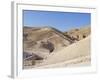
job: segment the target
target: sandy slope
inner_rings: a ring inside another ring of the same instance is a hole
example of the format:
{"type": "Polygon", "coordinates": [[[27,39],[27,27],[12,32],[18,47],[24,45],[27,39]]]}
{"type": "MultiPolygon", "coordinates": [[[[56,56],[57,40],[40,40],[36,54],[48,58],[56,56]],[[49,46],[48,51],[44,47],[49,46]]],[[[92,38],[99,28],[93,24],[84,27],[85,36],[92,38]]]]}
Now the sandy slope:
{"type": "Polygon", "coordinates": [[[72,61],[71,62],[72,64],[75,60],[76,58],[76,63],[75,61],[76,64],[80,62],[78,61],[82,61],[84,65],[85,64],[89,64],[90,62],[90,36],[82,40],[67,47],[58,52],[54,53],[51,54],[48,58],[43,61],[44,62],[36,66],[38,66],[47,65],[59,63],[64,65],[65,64],[60,62],[64,62],[69,64],[71,63],[69,63],[71,59],[72,61]],[[85,60],[84,62],[85,58],[87,58],[87,63],[85,60]],[[88,58],[86,57],[89,56],[88,58]]]}
{"type": "Polygon", "coordinates": [[[39,66],[34,66],[37,68],[54,68],[67,67],[73,67],[77,66],[75,67],[80,66],[87,66],[91,65],[90,61],[91,61],[90,55],[86,56],[79,57],[71,60],[66,61],[53,64],[50,64],[38,67],[39,66]]]}

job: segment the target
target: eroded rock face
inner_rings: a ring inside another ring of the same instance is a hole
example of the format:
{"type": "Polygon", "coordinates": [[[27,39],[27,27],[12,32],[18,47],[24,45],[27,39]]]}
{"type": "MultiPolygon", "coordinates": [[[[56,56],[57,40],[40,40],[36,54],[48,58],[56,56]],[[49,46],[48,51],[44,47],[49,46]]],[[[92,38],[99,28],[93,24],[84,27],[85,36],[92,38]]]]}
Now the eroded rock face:
{"type": "Polygon", "coordinates": [[[86,26],[86,27],[78,29],[74,29],[67,32],[64,32],[64,35],[70,38],[74,41],[79,41],[85,38],[90,35],[91,31],[91,28],[88,26],[86,26]]]}
{"type": "Polygon", "coordinates": [[[40,28],[36,29],[35,27],[35,29],[33,28],[29,29],[31,28],[26,28],[25,26],[24,30],[23,39],[24,37],[23,41],[24,39],[24,50],[30,50],[31,49],[32,51],[33,48],[37,48],[38,45],[38,49],[41,44],[41,42],[43,42],[48,43],[47,40],[48,42],[49,40],[49,44],[48,45],[48,46],[52,44],[53,46],[54,44],[55,49],[56,49],[63,46],[64,44],[64,46],[68,46],[71,42],[71,40],[58,31],[51,28],[40,28]]]}

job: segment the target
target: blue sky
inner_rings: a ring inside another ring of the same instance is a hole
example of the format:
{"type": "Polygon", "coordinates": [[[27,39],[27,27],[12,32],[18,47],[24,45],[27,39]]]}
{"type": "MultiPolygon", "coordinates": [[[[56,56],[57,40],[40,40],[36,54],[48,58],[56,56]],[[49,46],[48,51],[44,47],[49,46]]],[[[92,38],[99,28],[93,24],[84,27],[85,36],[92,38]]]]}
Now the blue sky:
{"type": "Polygon", "coordinates": [[[50,11],[36,11],[32,10],[34,11],[30,10],[24,10],[23,13],[23,25],[25,26],[32,27],[51,26],[62,31],[66,31],[73,28],[79,28],[83,27],[87,25],[90,25],[91,23],[91,14],[89,13],[82,13],[68,12],[56,12],[52,11],[54,12],[50,11]]]}

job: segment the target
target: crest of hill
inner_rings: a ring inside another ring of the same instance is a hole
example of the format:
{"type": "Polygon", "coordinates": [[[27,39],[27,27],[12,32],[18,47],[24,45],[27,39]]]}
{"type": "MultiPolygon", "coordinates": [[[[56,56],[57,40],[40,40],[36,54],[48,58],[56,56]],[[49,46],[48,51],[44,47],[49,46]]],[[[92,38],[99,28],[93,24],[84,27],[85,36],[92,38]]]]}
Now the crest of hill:
{"type": "Polygon", "coordinates": [[[62,32],[54,28],[50,27],[39,27],[41,28],[37,27],[24,27],[23,31],[23,35],[24,43],[28,45],[30,44],[26,42],[28,42],[35,43],[33,42],[43,41],[47,41],[48,40],[52,42],[54,39],[56,43],[57,41],[59,45],[60,42],[61,43],[66,44],[64,45],[72,43],[73,41],[69,38],[65,36],[64,36],[62,32]]]}

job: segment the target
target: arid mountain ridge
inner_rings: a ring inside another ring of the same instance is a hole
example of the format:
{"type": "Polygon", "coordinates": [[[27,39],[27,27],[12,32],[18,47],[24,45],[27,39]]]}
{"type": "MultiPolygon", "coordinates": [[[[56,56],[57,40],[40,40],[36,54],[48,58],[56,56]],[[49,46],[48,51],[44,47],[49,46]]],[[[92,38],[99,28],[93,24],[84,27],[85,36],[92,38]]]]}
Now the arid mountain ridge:
{"type": "Polygon", "coordinates": [[[89,26],[78,29],[76,29],[70,30],[66,32],[62,32],[52,27],[45,26],[47,27],[23,27],[23,42],[24,50],[23,55],[24,53],[24,59],[28,59],[33,60],[33,59],[35,60],[34,63],[40,60],[40,61],[44,59],[48,58],[48,57],[50,54],[58,52],[64,48],[72,44],[85,38],[90,35],[90,33],[91,31],[89,26]]]}

